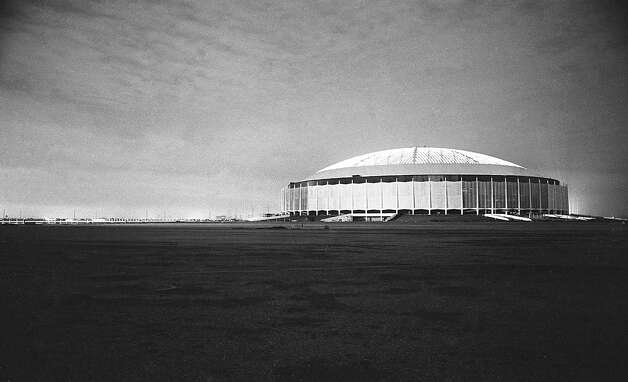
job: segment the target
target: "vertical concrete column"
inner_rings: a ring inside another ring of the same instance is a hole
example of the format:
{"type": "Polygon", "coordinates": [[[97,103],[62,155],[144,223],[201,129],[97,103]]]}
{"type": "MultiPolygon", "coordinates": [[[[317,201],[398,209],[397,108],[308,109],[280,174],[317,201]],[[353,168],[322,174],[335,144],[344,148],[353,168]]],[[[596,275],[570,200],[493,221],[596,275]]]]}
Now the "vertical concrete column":
{"type": "Polygon", "coordinates": [[[326,181],[325,188],[326,188],[327,198],[327,210],[326,210],[327,215],[329,215],[330,209],[330,188],[329,181],[326,181]]]}
{"type": "Polygon", "coordinates": [[[429,202],[428,211],[428,215],[431,215],[432,205],[431,187],[431,179],[428,175],[428,186],[429,202]]]}
{"type": "Polygon", "coordinates": [[[508,196],[507,181],[507,177],[504,177],[505,181],[505,203],[506,215],[508,212],[508,196]]]}
{"type": "Polygon", "coordinates": [[[300,182],[299,184],[299,200],[298,204],[299,210],[299,216],[302,210],[302,188],[300,182]]]}
{"type": "Polygon", "coordinates": [[[398,178],[397,176],[395,182],[396,200],[396,206],[395,204],[396,209],[396,213],[400,212],[399,211],[399,201],[398,178]]]}
{"type": "Polygon", "coordinates": [[[341,188],[342,184],[340,183],[340,179],[338,179],[338,183],[333,185],[336,186],[338,189],[338,193],[337,191],[338,197],[338,215],[340,215],[342,198],[342,192],[341,188]]]}
{"type": "Polygon", "coordinates": [[[413,175],[411,179],[412,195],[412,215],[414,215],[416,207],[415,198],[415,186],[414,177],[413,175]]]}
{"type": "Polygon", "coordinates": [[[445,215],[447,215],[448,209],[448,193],[447,186],[448,182],[446,176],[445,177],[444,181],[445,197],[445,215]]]}
{"type": "Polygon", "coordinates": [[[479,215],[479,183],[477,175],[475,180],[476,190],[476,214],[479,215]]]}
{"type": "Polygon", "coordinates": [[[462,176],[460,176],[460,193],[461,208],[460,210],[462,216],[464,213],[464,202],[463,187],[463,183],[462,176]]]}
{"type": "Polygon", "coordinates": [[[529,188],[529,202],[530,216],[532,213],[533,206],[532,203],[532,197],[531,184],[531,180],[532,179],[528,178],[529,188]]]}
{"type": "Polygon", "coordinates": [[[517,204],[518,214],[521,215],[521,202],[520,197],[521,199],[520,190],[520,181],[518,175],[517,177],[517,204]]]}
{"type": "Polygon", "coordinates": [[[494,190],[493,182],[493,178],[491,175],[490,180],[490,188],[491,194],[490,192],[491,198],[491,212],[493,215],[494,211],[494,194],[493,190],[494,190]]]}
{"type": "Polygon", "coordinates": [[[383,201],[383,180],[380,176],[380,183],[379,181],[380,189],[380,214],[382,213],[384,208],[383,201]]]}
{"type": "Polygon", "coordinates": [[[355,208],[354,207],[354,182],[352,177],[351,182],[351,212],[353,213],[355,208]]]}
{"type": "Polygon", "coordinates": [[[314,200],[316,200],[316,203],[315,201],[314,205],[316,208],[316,213],[313,215],[318,215],[318,191],[320,188],[318,185],[318,179],[316,182],[316,186],[314,186],[314,200]]]}
{"type": "Polygon", "coordinates": [[[539,214],[543,213],[542,212],[542,195],[541,188],[542,190],[541,183],[542,185],[541,180],[539,177],[539,210],[539,214]]]}
{"type": "Polygon", "coordinates": [[[364,187],[365,191],[365,212],[368,213],[369,206],[368,205],[368,191],[369,189],[367,179],[365,179],[364,187]]]}
{"type": "Polygon", "coordinates": [[[383,180],[380,176],[380,183],[379,181],[380,189],[380,219],[383,220],[383,212],[384,208],[383,199],[383,180]]]}

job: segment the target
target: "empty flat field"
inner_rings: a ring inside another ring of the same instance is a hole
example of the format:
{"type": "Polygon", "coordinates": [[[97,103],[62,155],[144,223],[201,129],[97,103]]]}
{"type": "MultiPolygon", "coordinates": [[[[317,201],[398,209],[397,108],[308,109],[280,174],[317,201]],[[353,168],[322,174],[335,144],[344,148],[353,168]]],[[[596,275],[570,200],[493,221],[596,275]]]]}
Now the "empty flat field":
{"type": "Polygon", "coordinates": [[[627,372],[628,336],[628,226],[602,223],[477,223],[408,225],[380,224],[349,225],[287,224],[280,228],[270,225],[0,226],[0,380],[23,381],[120,381],[327,380],[619,380],[627,372]]]}

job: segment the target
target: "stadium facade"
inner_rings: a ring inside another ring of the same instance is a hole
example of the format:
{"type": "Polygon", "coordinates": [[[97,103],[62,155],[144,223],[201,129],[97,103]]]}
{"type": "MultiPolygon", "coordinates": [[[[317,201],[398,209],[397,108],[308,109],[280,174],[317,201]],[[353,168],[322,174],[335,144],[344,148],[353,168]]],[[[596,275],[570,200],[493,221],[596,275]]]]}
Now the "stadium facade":
{"type": "Polygon", "coordinates": [[[536,174],[521,166],[495,157],[463,150],[440,148],[411,147],[374,152],[354,157],[329,166],[300,181],[292,182],[281,191],[281,205],[284,212],[294,216],[310,216],[351,214],[373,220],[398,213],[417,214],[474,214],[503,213],[527,216],[545,213],[568,214],[568,188],[557,180],[536,174]]]}

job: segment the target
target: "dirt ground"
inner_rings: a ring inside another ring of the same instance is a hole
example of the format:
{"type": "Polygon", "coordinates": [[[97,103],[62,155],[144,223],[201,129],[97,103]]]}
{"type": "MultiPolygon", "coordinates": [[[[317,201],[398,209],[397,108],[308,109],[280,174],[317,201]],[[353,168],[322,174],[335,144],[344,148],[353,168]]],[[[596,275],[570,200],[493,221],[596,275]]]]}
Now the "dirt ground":
{"type": "Polygon", "coordinates": [[[371,224],[307,224],[81,226],[0,226],[0,381],[138,381],[303,380],[307,381],[354,380],[504,380],[620,380],[627,373],[628,335],[628,227],[617,223],[439,223],[419,225],[371,224]]]}

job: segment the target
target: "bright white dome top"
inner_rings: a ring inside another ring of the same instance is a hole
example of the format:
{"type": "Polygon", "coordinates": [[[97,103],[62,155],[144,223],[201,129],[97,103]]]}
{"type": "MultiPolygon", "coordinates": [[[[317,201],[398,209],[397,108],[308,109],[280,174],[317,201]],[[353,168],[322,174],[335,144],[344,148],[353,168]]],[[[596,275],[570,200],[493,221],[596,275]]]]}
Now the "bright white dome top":
{"type": "Polygon", "coordinates": [[[449,164],[488,165],[509,166],[524,169],[522,166],[494,157],[478,153],[463,150],[443,148],[421,147],[414,147],[394,149],[374,152],[350,158],[321,169],[317,173],[345,168],[372,166],[401,165],[416,165],[431,164],[440,165],[449,164]]]}

